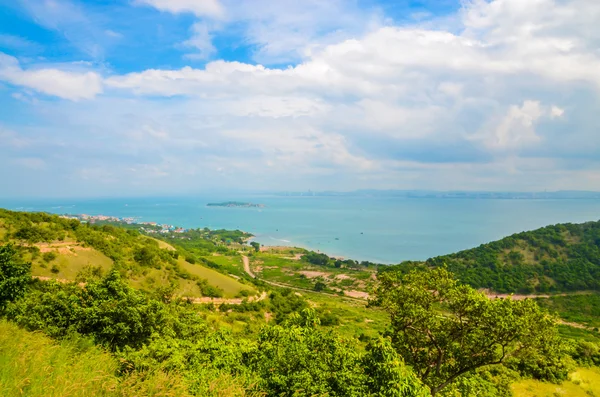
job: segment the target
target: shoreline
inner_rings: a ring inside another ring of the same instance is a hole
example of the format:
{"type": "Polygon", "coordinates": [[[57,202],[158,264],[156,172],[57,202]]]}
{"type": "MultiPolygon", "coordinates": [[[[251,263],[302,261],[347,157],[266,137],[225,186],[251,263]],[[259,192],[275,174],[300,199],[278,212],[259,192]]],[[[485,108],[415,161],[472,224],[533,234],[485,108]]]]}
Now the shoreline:
{"type": "MultiPolygon", "coordinates": [[[[133,217],[129,216],[119,217],[111,215],[97,214],[98,215],[82,214],[54,214],[67,219],[76,219],[83,223],[88,223],[93,224],[97,222],[105,222],[124,223],[129,225],[161,227],[162,232],[184,233],[195,228],[183,228],[177,225],[165,224],[152,221],[141,221],[141,217],[133,217]]],[[[237,229],[222,229],[225,230],[238,230],[251,236],[244,239],[244,244],[248,244],[253,241],[259,242],[262,247],[268,247],[275,250],[279,247],[294,248],[301,249],[327,255],[331,258],[338,260],[353,260],[357,262],[368,262],[380,265],[391,265],[402,262],[387,263],[383,261],[368,259],[355,259],[348,255],[330,254],[320,249],[313,248],[306,246],[297,245],[290,240],[276,239],[270,236],[271,239],[290,244],[289,245],[283,244],[274,245],[264,244],[256,240],[259,236],[249,231],[237,229]]],[[[194,229],[202,229],[202,227],[198,226],[194,229]]],[[[220,230],[216,229],[207,228],[211,230],[220,230]]]]}

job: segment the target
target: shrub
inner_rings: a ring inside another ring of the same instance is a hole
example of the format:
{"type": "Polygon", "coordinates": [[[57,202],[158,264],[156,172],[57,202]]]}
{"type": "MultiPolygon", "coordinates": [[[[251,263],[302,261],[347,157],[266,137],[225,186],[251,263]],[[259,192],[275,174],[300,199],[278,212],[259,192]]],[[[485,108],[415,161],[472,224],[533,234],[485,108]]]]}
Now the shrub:
{"type": "Polygon", "coordinates": [[[56,259],[57,258],[57,254],[53,251],[48,251],[50,252],[45,252],[42,256],[43,261],[47,262],[48,263],[56,259]]]}

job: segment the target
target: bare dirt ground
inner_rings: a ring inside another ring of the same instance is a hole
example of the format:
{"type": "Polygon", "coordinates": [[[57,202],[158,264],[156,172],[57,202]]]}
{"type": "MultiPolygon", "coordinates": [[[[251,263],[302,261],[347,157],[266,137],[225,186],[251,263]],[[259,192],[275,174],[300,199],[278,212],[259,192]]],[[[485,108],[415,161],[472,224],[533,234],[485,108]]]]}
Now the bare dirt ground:
{"type": "Polygon", "coordinates": [[[71,242],[62,242],[60,243],[43,243],[35,244],[36,247],[38,247],[41,253],[53,252],[57,252],[63,255],[70,255],[77,256],[76,251],[90,251],[91,248],[82,246],[77,243],[71,242]]]}
{"type": "Polygon", "coordinates": [[[319,277],[325,277],[329,274],[325,272],[315,271],[299,271],[298,273],[303,275],[310,279],[316,278],[319,277]]]}
{"type": "Polygon", "coordinates": [[[349,290],[345,290],[344,293],[347,296],[354,297],[352,298],[365,299],[365,300],[369,299],[370,295],[368,293],[361,291],[349,290]]]}

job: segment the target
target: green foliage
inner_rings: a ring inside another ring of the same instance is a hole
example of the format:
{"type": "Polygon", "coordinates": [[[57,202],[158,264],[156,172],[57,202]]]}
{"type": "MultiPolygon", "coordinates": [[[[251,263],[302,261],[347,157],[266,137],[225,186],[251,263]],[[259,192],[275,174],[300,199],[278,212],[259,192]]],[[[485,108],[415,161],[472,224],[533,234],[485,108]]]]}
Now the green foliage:
{"type": "Polygon", "coordinates": [[[362,358],[362,364],[366,378],[366,384],[370,395],[384,397],[428,396],[429,392],[411,370],[404,365],[404,361],[393,348],[389,340],[379,337],[367,345],[366,349],[366,353],[362,358]]]}
{"type": "Polygon", "coordinates": [[[372,345],[366,355],[362,356],[353,344],[338,337],[333,332],[323,332],[318,326],[318,319],[315,312],[310,309],[306,309],[300,314],[293,315],[285,324],[264,328],[254,349],[248,353],[248,365],[261,377],[257,387],[266,391],[268,395],[287,396],[302,396],[306,395],[329,396],[427,396],[426,390],[390,347],[384,344],[372,345]]]}
{"type": "Polygon", "coordinates": [[[328,266],[330,262],[330,259],[326,254],[318,253],[311,251],[310,251],[303,256],[303,260],[304,260],[312,264],[320,266],[328,266]]]}
{"type": "Polygon", "coordinates": [[[600,327],[600,294],[590,293],[592,294],[580,294],[564,296],[553,296],[549,298],[541,298],[536,300],[539,305],[556,314],[566,321],[585,325],[589,327],[600,327]]]}
{"type": "Polygon", "coordinates": [[[468,250],[427,260],[426,265],[439,267],[445,265],[463,282],[477,288],[489,288],[499,292],[518,292],[527,293],[538,292],[600,290],[600,221],[580,224],[561,224],[542,228],[537,230],[515,234],[506,238],[468,250]]]}
{"type": "Polygon", "coordinates": [[[64,337],[73,332],[93,336],[97,343],[104,345],[113,350],[121,349],[127,346],[136,348],[147,342],[153,333],[160,331],[165,321],[164,309],[158,301],[147,298],[144,294],[128,287],[120,278],[117,272],[111,272],[107,277],[98,282],[89,283],[84,290],[74,285],[46,284],[43,288],[34,291],[21,300],[7,306],[7,317],[29,330],[42,330],[54,337],[64,337]]]}
{"type": "Polygon", "coordinates": [[[326,289],[327,287],[328,286],[324,283],[320,281],[316,282],[313,289],[317,292],[320,292],[326,289]]]}
{"type": "Polygon", "coordinates": [[[54,397],[86,397],[90,396],[109,397],[149,396],[158,397],[188,397],[188,386],[181,377],[173,373],[168,374],[160,371],[134,373],[129,376],[118,377],[119,361],[84,338],[75,336],[58,343],[39,333],[28,332],[8,322],[0,321],[0,386],[3,396],[54,397]]]}
{"type": "Polygon", "coordinates": [[[270,310],[274,313],[276,322],[279,323],[283,322],[292,313],[298,313],[308,307],[308,303],[302,297],[297,295],[290,289],[283,289],[281,290],[272,291],[269,296],[270,310]]]}
{"type": "Polygon", "coordinates": [[[252,241],[251,243],[250,241],[250,245],[254,248],[255,252],[259,252],[260,250],[260,243],[252,241]]]}
{"type": "Polygon", "coordinates": [[[208,283],[209,282],[205,279],[200,279],[196,282],[200,290],[202,295],[208,297],[222,297],[223,295],[223,290],[208,283]]]}
{"type": "Polygon", "coordinates": [[[582,340],[576,341],[571,341],[571,357],[575,360],[578,365],[583,366],[600,366],[600,343],[596,343],[582,340]]]}
{"type": "Polygon", "coordinates": [[[14,301],[23,296],[31,279],[30,271],[31,263],[24,263],[20,258],[15,248],[11,245],[0,246],[0,311],[5,307],[8,302],[14,301]]]}
{"type": "Polygon", "coordinates": [[[43,261],[48,263],[56,259],[57,258],[57,254],[55,252],[51,251],[47,252],[45,252],[42,256],[43,261]]]}
{"type": "MultiPolygon", "coordinates": [[[[496,364],[503,364],[507,358],[519,359],[529,364],[528,355],[548,353],[558,357],[557,335],[554,319],[543,311],[531,300],[489,299],[468,286],[459,284],[445,268],[425,272],[413,271],[406,275],[390,272],[381,275],[376,302],[390,314],[391,324],[389,335],[395,348],[413,368],[422,381],[431,388],[432,394],[436,394],[465,374],[471,374],[480,367],[496,364]]],[[[536,372],[531,369],[532,375],[554,380],[564,378],[567,369],[558,365],[554,367],[544,362],[544,371],[557,371],[551,375],[542,371],[536,372]]]]}

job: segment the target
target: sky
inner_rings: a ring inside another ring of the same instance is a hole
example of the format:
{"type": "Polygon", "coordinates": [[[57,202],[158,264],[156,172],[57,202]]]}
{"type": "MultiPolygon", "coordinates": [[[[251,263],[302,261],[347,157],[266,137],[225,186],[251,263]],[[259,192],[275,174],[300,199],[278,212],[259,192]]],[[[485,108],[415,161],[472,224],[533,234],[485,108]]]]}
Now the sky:
{"type": "Polygon", "coordinates": [[[556,190],[600,190],[600,1],[591,0],[0,0],[0,197],[75,197],[194,194],[219,190],[301,191],[306,190],[403,189],[529,191],[556,190]]]}

